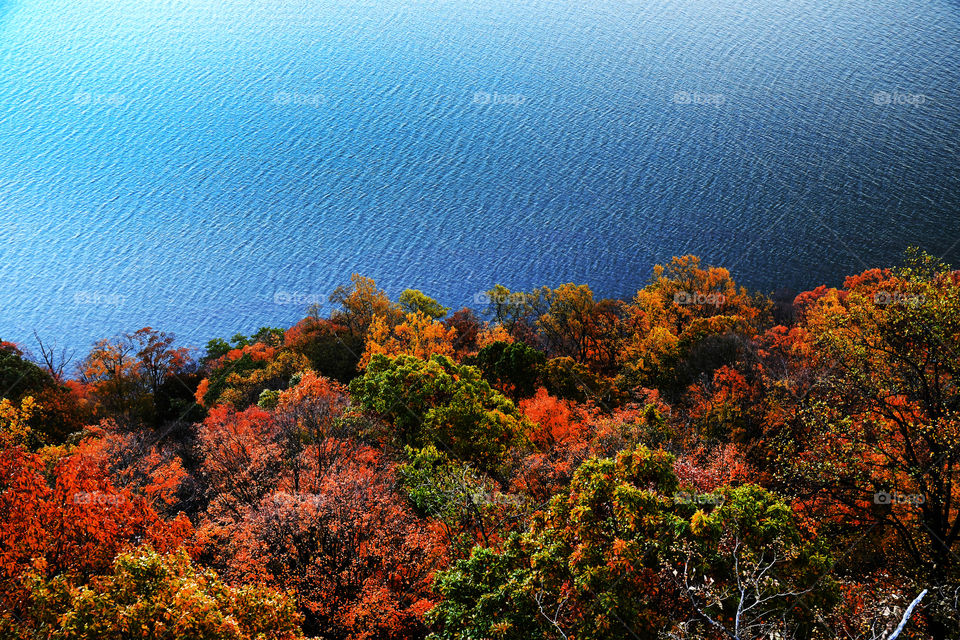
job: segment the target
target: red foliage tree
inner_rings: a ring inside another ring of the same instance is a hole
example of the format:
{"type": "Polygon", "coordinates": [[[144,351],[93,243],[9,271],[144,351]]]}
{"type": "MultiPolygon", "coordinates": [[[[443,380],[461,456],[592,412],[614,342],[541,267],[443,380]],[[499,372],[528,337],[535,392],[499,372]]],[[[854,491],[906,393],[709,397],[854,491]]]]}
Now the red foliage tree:
{"type": "Polygon", "coordinates": [[[83,577],[105,571],[119,552],[146,541],[159,550],[171,550],[188,542],[194,529],[184,515],[166,521],[152,506],[149,496],[116,485],[110,477],[96,443],[88,441],[81,444],[75,452],[50,459],[15,446],[0,449],[0,594],[3,610],[14,616],[22,611],[27,593],[22,576],[31,571],[45,577],[65,574],[83,577]]]}

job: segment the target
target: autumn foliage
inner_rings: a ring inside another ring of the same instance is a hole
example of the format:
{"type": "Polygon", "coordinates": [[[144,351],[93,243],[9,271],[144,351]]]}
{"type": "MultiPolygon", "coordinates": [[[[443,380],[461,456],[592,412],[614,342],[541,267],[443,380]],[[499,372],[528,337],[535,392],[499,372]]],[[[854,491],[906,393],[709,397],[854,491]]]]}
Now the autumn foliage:
{"type": "Polygon", "coordinates": [[[868,271],[775,301],[737,285],[729,271],[687,255],[656,266],[648,284],[624,301],[600,297],[585,284],[567,283],[518,292],[497,284],[476,298],[476,307],[454,311],[415,288],[392,296],[358,273],[330,294],[331,312],[315,306],[292,328],[267,327],[191,349],[150,327],[98,341],[72,374],[44,342],[36,359],[25,346],[0,341],[0,638],[192,638],[368,640],[554,640],[885,639],[902,623],[902,638],[945,640],[960,637],[960,370],[960,274],[928,255],[913,251],[900,266],[868,271]]]}

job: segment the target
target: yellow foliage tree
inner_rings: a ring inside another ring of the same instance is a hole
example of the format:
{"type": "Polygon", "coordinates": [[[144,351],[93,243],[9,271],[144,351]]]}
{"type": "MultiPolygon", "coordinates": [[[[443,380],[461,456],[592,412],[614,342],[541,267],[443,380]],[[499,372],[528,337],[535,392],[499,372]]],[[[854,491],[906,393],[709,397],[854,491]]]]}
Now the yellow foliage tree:
{"type": "Polygon", "coordinates": [[[706,338],[737,335],[747,338],[754,336],[765,320],[768,302],[750,295],[745,288],[737,286],[727,269],[716,267],[702,267],[699,258],[689,255],[674,258],[667,265],[655,265],[652,283],[639,291],[625,310],[628,330],[623,343],[624,372],[630,382],[651,386],[685,386],[673,374],[689,350],[706,338]]]}
{"type": "Polygon", "coordinates": [[[357,274],[352,274],[350,285],[337,287],[329,298],[331,302],[342,307],[333,312],[331,319],[342,324],[351,334],[359,337],[365,335],[369,330],[374,319],[379,316],[398,319],[399,309],[393,305],[384,291],[378,288],[374,280],[357,274]]]}
{"type": "Polygon", "coordinates": [[[21,445],[26,445],[31,433],[31,429],[28,423],[31,418],[40,408],[32,396],[25,396],[21,401],[19,407],[6,398],[0,399],[0,440],[4,446],[21,445]]]}

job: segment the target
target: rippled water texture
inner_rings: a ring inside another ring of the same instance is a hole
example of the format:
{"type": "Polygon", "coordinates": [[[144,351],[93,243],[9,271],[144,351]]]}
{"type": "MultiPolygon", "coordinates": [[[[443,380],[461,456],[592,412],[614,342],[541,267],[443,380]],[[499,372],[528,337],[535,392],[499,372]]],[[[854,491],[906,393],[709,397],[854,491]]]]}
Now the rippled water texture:
{"type": "Polygon", "coordinates": [[[600,294],[628,296],[648,278],[652,264],[689,251],[728,267],[748,286],[768,290],[782,285],[806,288],[896,260],[905,246],[917,243],[958,263],[960,104],[960,3],[942,0],[536,0],[525,2],[447,0],[304,1],[0,0],[0,338],[26,341],[33,329],[84,349],[93,339],[148,325],[175,332],[188,343],[298,320],[305,305],[360,270],[394,293],[416,286],[457,307],[497,281],[513,287],[588,281],[600,294]]]}

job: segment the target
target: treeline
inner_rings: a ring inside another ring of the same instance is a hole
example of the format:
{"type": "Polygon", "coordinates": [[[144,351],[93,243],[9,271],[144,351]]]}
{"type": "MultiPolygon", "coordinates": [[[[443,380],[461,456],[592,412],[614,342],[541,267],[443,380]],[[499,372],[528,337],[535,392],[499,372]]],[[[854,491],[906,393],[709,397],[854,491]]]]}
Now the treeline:
{"type": "Polygon", "coordinates": [[[851,275],[840,288],[820,287],[783,301],[738,288],[728,271],[686,256],[656,267],[649,283],[630,300],[597,299],[586,284],[515,292],[498,285],[483,295],[483,309],[452,311],[420,291],[406,290],[393,302],[372,280],[358,275],[332,293],[335,310],[325,317],[315,308],[297,325],[210,341],[202,354],[178,346],[172,335],[149,328],[98,342],[68,378],[69,365],[49,344],[0,346],[0,638],[401,640],[823,639],[960,638],[960,273],[921,251],[909,251],[902,266],[851,275]]]}

